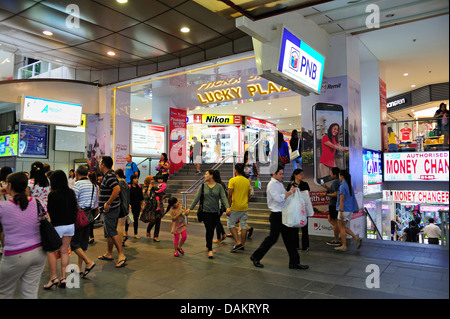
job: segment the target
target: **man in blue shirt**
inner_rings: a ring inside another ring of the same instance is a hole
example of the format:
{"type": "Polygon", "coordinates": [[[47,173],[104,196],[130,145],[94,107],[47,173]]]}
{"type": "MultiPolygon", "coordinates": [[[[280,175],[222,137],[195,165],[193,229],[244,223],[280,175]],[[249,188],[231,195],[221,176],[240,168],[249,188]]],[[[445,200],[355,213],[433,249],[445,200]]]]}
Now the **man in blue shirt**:
{"type": "Polygon", "coordinates": [[[139,178],[139,173],[140,173],[136,163],[135,164],[132,160],[132,157],[129,153],[126,157],[127,165],[126,163],[125,172],[126,182],[129,184],[131,184],[130,177],[134,174],[136,174],[139,178]]]}

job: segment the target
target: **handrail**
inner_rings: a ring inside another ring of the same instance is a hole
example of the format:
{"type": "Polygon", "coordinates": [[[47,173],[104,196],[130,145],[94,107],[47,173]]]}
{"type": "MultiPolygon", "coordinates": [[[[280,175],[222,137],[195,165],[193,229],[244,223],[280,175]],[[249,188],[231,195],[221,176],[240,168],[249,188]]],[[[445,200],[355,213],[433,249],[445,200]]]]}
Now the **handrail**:
{"type": "Polygon", "coordinates": [[[367,209],[368,208],[364,208],[364,210],[366,214],[370,219],[380,239],[384,239],[383,238],[377,226],[376,225],[375,221],[373,220],[371,215],[369,213],[367,209]]]}
{"type": "MultiPolygon", "coordinates": [[[[257,145],[262,139],[263,138],[260,138],[256,140],[251,144],[250,144],[244,152],[238,155],[234,155],[234,154],[226,156],[227,157],[222,158],[222,160],[215,164],[215,165],[211,168],[215,170],[221,167],[226,161],[232,157],[233,157],[233,171],[234,173],[235,158],[243,156],[244,153],[250,149],[251,149],[257,145]]],[[[180,192],[181,195],[182,193],[182,203],[183,207],[187,208],[187,195],[192,193],[198,186],[202,184],[204,179],[203,176],[196,181],[185,191],[180,192]]]]}

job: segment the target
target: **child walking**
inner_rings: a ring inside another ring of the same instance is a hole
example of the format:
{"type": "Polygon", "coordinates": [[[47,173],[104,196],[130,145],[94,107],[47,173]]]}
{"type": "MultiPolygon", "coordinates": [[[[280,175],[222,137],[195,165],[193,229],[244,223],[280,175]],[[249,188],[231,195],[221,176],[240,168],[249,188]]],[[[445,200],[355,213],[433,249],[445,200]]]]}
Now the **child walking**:
{"type": "Polygon", "coordinates": [[[182,246],[186,240],[187,236],[187,228],[186,217],[188,213],[180,204],[177,198],[171,197],[168,201],[169,206],[168,207],[168,211],[171,217],[172,221],[172,227],[171,232],[174,236],[174,256],[179,258],[179,254],[185,255],[183,250],[182,246]]]}

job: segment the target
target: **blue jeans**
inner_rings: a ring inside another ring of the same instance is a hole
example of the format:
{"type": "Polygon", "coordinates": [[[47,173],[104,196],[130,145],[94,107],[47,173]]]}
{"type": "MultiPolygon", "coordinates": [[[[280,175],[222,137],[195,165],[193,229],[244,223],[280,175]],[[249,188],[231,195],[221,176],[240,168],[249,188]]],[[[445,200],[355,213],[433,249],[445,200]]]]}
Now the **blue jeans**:
{"type": "Polygon", "coordinates": [[[292,161],[294,166],[294,170],[295,169],[299,168],[302,169],[302,157],[299,157],[297,158],[292,161]],[[298,163],[298,167],[297,165],[298,163]]]}
{"type": "Polygon", "coordinates": [[[398,145],[396,144],[388,144],[389,152],[398,152],[398,145]]]}

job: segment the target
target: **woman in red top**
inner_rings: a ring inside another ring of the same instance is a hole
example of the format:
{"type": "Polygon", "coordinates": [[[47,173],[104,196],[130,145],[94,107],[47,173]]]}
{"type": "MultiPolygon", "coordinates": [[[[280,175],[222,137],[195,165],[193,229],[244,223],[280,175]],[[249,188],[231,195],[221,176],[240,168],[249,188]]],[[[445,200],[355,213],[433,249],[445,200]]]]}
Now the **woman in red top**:
{"type": "Polygon", "coordinates": [[[321,176],[326,176],[330,175],[331,168],[336,166],[335,163],[335,154],[336,150],[344,151],[348,148],[342,147],[339,143],[339,124],[334,123],[329,126],[328,130],[327,135],[323,136],[322,141],[322,152],[320,160],[320,168],[321,176]]]}

